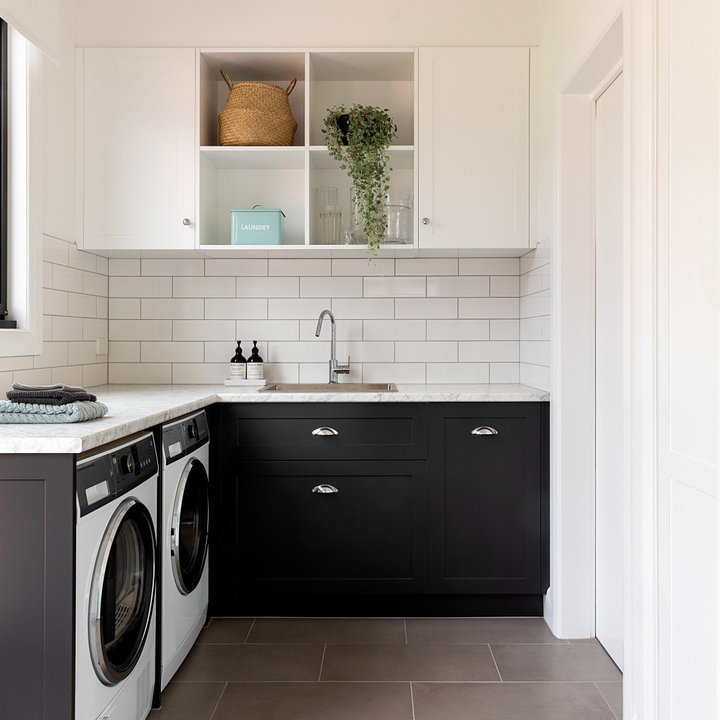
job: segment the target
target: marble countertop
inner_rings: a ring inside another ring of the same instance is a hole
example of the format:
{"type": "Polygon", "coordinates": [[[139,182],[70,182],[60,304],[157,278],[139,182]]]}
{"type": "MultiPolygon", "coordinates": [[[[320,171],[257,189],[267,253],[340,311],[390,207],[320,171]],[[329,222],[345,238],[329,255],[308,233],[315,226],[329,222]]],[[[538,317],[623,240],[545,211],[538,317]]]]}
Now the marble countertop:
{"type": "Polygon", "coordinates": [[[36,425],[16,424],[0,425],[0,453],[80,453],[218,402],[487,402],[514,401],[533,402],[549,400],[549,393],[519,384],[469,384],[425,385],[397,384],[397,392],[373,393],[258,393],[256,387],[242,387],[218,385],[106,385],[90,389],[110,409],[106,417],[81,423],[36,425]]]}

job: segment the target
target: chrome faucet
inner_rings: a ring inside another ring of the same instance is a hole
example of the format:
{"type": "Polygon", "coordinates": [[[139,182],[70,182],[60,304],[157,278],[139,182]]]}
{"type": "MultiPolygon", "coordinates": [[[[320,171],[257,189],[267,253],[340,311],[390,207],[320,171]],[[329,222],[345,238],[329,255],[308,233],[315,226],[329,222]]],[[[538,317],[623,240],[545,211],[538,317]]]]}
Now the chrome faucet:
{"type": "Polygon", "coordinates": [[[321,331],[323,320],[326,316],[329,317],[331,324],[331,339],[329,369],[329,378],[328,382],[332,384],[338,382],[337,377],[338,374],[349,374],[350,370],[350,359],[349,355],[347,363],[338,363],[336,359],[336,346],[335,323],[335,318],[330,310],[324,309],[319,316],[315,336],[319,337],[321,331]]]}

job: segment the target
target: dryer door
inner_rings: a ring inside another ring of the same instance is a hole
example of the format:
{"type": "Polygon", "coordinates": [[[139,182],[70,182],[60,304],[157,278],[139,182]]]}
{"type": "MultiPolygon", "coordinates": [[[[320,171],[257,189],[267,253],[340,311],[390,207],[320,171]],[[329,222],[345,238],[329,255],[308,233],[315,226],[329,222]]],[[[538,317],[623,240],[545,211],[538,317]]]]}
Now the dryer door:
{"type": "Polygon", "coordinates": [[[207,472],[202,462],[194,458],[184,467],[179,483],[174,504],[171,525],[170,549],[173,574],[178,590],[184,595],[188,594],[196,588],[202,576],[207,556],[209,520],[209,484],[207,472]]]}
{"type": "Polygon", "coordinates": [[[114,514],[105,532],[95,566],[91,588],[89,615],[89,639],[91,656],[96,674],[105,685],[111,686],[120,682],[132,672],[144,648],[152,615],[155,588],[156,566],[154,525],[149,511],[142,503],[132,497],[122,503],[114,514]]]}

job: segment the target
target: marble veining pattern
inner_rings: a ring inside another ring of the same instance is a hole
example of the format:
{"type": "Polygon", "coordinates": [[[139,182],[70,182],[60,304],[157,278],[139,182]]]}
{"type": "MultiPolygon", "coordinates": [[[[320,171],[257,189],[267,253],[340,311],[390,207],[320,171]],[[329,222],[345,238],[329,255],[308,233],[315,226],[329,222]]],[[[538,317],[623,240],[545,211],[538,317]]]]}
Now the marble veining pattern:
{"type": "Polygon", "coordinates": [[[258,393],[256,388],[230,387],[214,385],[108,385],[92,388],[92,392],[110,409],[104,418],[81,423],[62,425],[7,425],[0,428],[0,453],[80,453],[218,402],[502,402],[536,402],[549,400],[549,393],[519,384],[461,384],[423,385],[397,384],[398,392],[388,393],[258,393]]]}

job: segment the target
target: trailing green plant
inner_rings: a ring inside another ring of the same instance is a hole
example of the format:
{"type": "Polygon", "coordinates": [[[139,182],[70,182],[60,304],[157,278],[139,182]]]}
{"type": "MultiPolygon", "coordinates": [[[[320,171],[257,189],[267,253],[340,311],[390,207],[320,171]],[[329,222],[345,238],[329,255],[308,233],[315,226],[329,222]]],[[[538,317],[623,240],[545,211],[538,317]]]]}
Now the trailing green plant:
{"type": "Polygon", "coordinates": [[[389,148],[397,133],[397,127],[388,110],[373,106],[355,105],[348,108],[341,105],[328,109],[324,121],[323,132],[330,155],[339,161],[340,168],[346,171],[352,181],[352,198],[356,213],[362,223],[368,241],[367,250],[369,260],[374,258],[386,233],[387,219],[385,205],[390,186],[389,148]],[[338,121],[339,116],[347,116],[346,129],[339,126],[338,121]]]}

